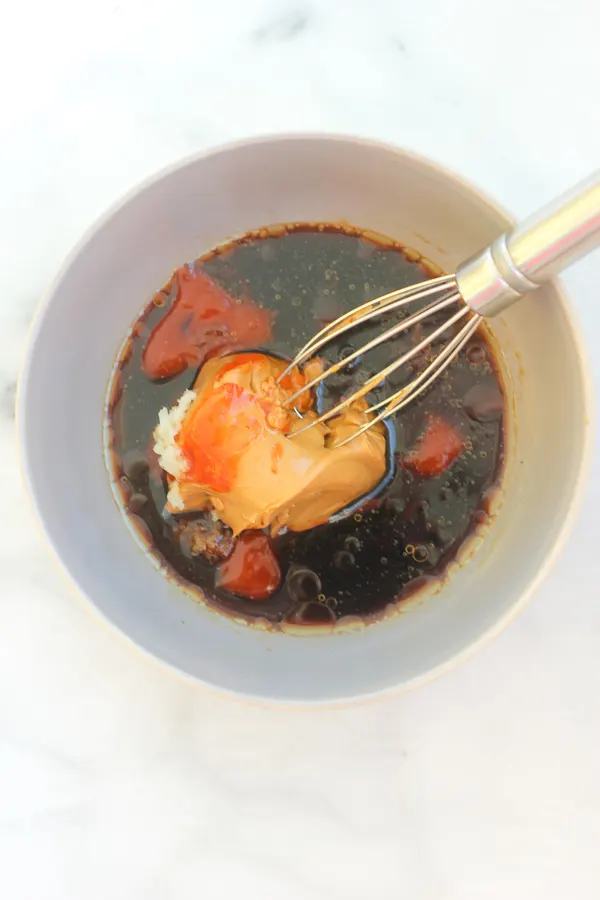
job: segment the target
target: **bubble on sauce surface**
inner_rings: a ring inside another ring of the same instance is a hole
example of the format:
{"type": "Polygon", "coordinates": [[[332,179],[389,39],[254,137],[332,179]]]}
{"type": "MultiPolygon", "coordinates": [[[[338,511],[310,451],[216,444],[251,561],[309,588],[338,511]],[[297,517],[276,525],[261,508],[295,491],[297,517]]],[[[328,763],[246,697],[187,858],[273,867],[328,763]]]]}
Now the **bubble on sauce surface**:
{"type": "Polygon", "coordinates": [[[469,363],[474,365],[478,365],[485,362],[487,358],[485,348],[479,344],[472,344],[467,349],[465,353],[466,358],[469,363]]]}
{"type": "Polygon", "coordinates": [[[301,604],[288,615],[285,621],[286,625],[293,625],[321,627],[326,626],[332,627],[335,622],[335,615],[328,605],[315,601],[309,601],[301,604]]]}
{"type": "Polygon", "coordinates": [[[131,495],[129,499],[128,506],[128,510],[132,513],[137,513],[148,503],[148,498],[145,494],[137,492],[131,495]]]}
{"type": "Polygon", "coordinates": [[[485,509],[480,509],[475,511],[473,515],[473,522],[477,525],[485,525],[489,523],[490,517],[488,513],[485,509]]]}
{"type": "Polygon", "coordinates": [[[148,477],[149,471],[149,465],[145,455],[140,450],[134,450],[125,454],[123,460],[123,468],[125,473],[132,483],[134,485],[144,484],[148,477]]]}
{"type": "Polygon", "coordinates": [[[333,560],[335,568],[346,571],[355,566],[355,558],[353,554],[347,550],[343,550],[335,553],[333,560]]]}
{"type": "Polygon", "coordinates": [[[416,545],[412,554],[415,562],[419,563],[423,563],[427,561],[429,557],[429,552],[426,546],[422,545],[416,545]]]}
{"type": "MultiPolygon", "coordinates": [[[[346,359],[354,353],[356,349],[352,344],[344,344],[339,350],[337,354],[337,361],[342,361],[346,359]]],[[[347,373],[356,368],[361,363],[361,358],[359,355],[340,370],[341,373],[347,373]]]]}
{"type": "Polygon", "coordinates": [[[389,510],[393,518],[399,517],[404,511],[406,507],[406,499],[402,496],[393,495],[393,496],[385,498],[382,505],[382,508],[389,510]]]}
{"type": "Polygon", "coordinates": [[[355,535],[350,535],[345,538],[344,543],[344,548],[351,553],[354,554],[361,550],[361,542],[355,535]]]}
{"type": "Polygon", "coordinates": [[[290,598],[296,602],[303,602],[316,601],[322,589],[321,581],[318,575],[310,569],[304,568],[293,568],[288,571],[286,578],[286,586],[290,598]]]}

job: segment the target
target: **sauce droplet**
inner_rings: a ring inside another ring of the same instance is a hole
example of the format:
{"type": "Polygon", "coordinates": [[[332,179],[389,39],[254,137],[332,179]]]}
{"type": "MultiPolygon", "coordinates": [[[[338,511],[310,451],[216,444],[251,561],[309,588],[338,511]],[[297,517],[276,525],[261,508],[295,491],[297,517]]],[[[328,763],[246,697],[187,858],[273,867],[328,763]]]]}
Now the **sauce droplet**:
{"type": "Polygon", "coordinates": [[[230,557],[219,566],[216,575],[216,587],[227,590],[250,599],[265,599],[275,591],[281,580],[281,571],[271,545],[270,539],[262,532],[248,531],[242,533],[238,538],[230,557]]]}
{"type": "Polygon", "coordinates": [[[258,346],[269,340],[271,335],[271,313],[249,300],[236,301],[200,269],[184,266],[175,271],[172,282],[176,289],[176,297],[171,308],[149,335],[142,357],[142,367],[148,377],[155,380],[173,377],[192,367],[199,367],[205,360],[218,353],[249,346],[258,346]]]}
{"type": "Polygon", "coordinates": [[[448,468],[463,449],[465,443],[463,437],[441,418],[431,416],[428,421],[425,431],[413,451],[405,456],[404,464],[419,476],[430,477],[438,476],[448,468]]]}

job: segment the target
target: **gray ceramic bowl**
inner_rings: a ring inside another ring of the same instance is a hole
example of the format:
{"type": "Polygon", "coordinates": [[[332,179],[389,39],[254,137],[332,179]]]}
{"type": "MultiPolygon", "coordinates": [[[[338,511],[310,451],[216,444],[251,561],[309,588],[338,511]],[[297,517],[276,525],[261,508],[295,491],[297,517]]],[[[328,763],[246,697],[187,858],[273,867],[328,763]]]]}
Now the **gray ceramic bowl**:
{"type": "Polygon", "coordinates": [[[458,568],[439,593],[422,599],[388,621],[354,633],[317,637],[270,634],[234,623],[196,603],[159,573],[136,543],[113,499],[102,450],[103,409],[109,374],[122,338],[144,303],[181,262],[251,228],[276,222],[344,220],[394,237],[424,253],[448,272],[510,224],[505,214],[470,185],[440,167],[401,150],[353,138],[301,135],[267,138],[222,148],[180,163],[143,184],[105,215],[76,248],[41,306],[33,329],[19,395],[19,428],[26,480],[42,526],[64,570],[98,612],[138,646],[188,676],[235,695],[289,703],[339,702],[413,685],[449,667],[503,627],[520,609],[547,570],[565,536],[579,494],[589,446],[590,385],[573,313],[556,283],[521,302],[493,323],[493,333],[503,352],[514,414],[510,425],[509,456],[501,504],[489,533],[478,538],[471,547],[472,558],[458,568]]]}

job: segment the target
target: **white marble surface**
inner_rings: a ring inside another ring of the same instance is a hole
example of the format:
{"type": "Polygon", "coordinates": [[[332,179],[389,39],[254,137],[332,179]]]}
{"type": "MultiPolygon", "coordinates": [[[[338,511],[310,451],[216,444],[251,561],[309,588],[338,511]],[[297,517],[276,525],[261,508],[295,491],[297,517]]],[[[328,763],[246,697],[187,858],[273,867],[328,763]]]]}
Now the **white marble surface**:
{"type": "MultiPolygon", "coordinates": [[[[510,0],[492,5],[473,0],[359,0],[351,13],[349,0],[175,0],[170,5],[156,0],[24,0],[3,8],[0,83],[0,476],[3,515],[0,524],[0,897],[6,900],[220,900],[237,896],[299,900],[397,900],[545,900],[600,897],[600,698],[600,566],[597,546],[600,468],[597,463],[582,515],[567,550],[525,614],[498,641],[451,675],[406,697],[342,711],[280,711],[237,704],[182,683],[107,631],[65,588],[24,510],[14,439],[13,402],[19,360],[35,302],[80,232],[118,195],[154,169],[204,146],[249,134],[292,129],[349,131],[395,141],[447,162],[521,215],[599,165],[600,149],[598,6],[590,0],[510,0]]],[[[591,343],[600,344],[600,257],[595,255],[566,278],[591,343]]]]}

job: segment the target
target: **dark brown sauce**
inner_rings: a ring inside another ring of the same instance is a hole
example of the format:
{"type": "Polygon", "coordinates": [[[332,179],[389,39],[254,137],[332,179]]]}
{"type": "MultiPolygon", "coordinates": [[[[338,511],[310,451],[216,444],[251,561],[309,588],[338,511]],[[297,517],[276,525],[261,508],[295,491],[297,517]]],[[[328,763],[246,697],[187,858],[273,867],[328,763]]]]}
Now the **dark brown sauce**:
{"type": "MultiPolygon", "coordinates": [[[[151,449],[159,408],[172,406],[197,376],[193,367],[162,381],[151,380],[144,371],[143,357],[150,335],[169,313],[175,297],[172,279],[142,313],[117,363],[109,394],[109,465],[117,494],[144,543],[165,560],[174,577],[220,611],[250,621],[265,621],[273,627],[329,626],[336,621],[370,621],[442,577],[473,529],[489,521],[489,498],[498,485],[503,470],[505,403],[497,362],[481,329],[439,380],[388,425],[388,472],[382,484],[328,523],[306,532],[280,534],[270,545],[281,571],[281,586],[267,597],[244,598],[220,587],[219,552],[231,553],[232,542],[225,528],[215,533],[206,516],[176,517],[163,513],[167,486],[151,449]],[[442,435],[447,467],[439,474],[429,455],[422,466],[413,464],[428,440],[435,450],[437,437],[427,433],[441,425],[452,433],[442,435]],[[207,548],[204,556],[191,551],[198,535],[207,548]]],[[[344,227],[299,225],[255,232],[190,264],[213,278],[230,296],[268,311],[258,324],[270,321],[270,337],[259,348],[289,358],[315,331],[344,312],[377,295],[432,276],[415,254],[387,241],[380,244],[358,230],[344,227]]],[[[317,394],[317,408],[326,408],[404,351],[418,335],[413,334],[385,343],[332,378],[317,394]]],[[[340,360],[383,329],[384,321],[354,330],[328,345],[326,359],[340,360]]],[[[423,358],[391,375],[388,384],[372,393],[377,401],[408,382],[423,358]]],[[[441,323],[443,316],[429,323],[431,329],[441,323]]],[[[228,352],[227,340],[215,352],[228,352]]]]}

